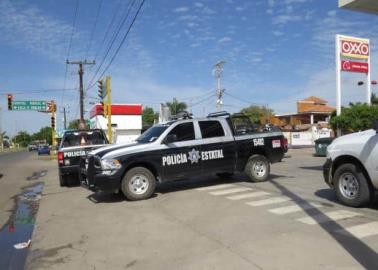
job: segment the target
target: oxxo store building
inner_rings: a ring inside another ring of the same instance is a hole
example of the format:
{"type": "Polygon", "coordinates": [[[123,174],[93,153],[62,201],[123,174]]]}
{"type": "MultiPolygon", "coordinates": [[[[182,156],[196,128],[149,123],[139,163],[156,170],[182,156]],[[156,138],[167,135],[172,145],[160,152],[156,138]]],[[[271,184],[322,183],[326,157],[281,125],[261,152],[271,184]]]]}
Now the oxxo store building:
{"type": "MultiPolygon", "coordinates": [[[[130,142],[134,140],[141,134],[142,126],[142,104],[112,104],[111,107],[112,114],[111,119],[113,135],[113,143],[117,143],[130,142]]],[[[108,119],[102,115],[101,116],[102,109],[100,104],[96,104],[90,111],[90,127],[104,130],[104,132],[108,133],[108,119]]]]}
{"type": "Polygon", "coordinates": [[[339,7],[347,9],[354,11],[358,11],[363,12],[378,14],[378,1],[376,0],[339,0],[339,7]]]}

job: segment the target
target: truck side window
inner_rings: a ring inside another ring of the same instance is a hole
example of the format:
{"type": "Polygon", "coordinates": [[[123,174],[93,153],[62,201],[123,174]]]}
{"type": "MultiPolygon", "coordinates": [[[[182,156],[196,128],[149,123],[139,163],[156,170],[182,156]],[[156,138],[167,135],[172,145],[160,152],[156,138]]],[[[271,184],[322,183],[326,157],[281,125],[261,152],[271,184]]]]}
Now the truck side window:
{"type": "Polygon", "coordinates": [[[177,141],[183,141],[194,140],[195,138],[194,126],[192,122],[187,122],[189,123],[183,123],[178,125],[170,131],[168,135],[173,134],[175,134],[177,137],[177,141]]]}
{"type": "Polygon", "coordinates": [[[219,121],[199,121],[200,131],[201,129],[202,138],[206,138],[219,137],[225,136],[224,130],[219,121]]]}

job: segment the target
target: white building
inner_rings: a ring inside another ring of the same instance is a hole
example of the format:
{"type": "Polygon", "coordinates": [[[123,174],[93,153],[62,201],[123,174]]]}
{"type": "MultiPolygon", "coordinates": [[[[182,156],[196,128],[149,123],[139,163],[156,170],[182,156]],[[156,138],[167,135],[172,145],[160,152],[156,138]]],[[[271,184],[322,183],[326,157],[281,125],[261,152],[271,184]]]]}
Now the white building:
{"type": "MultiPolygon", "coordinates": [[[[112,104],[112,114],[111,118],[113,133],[113,143],[117,143],[128,142],[135,140],[141,133],[142,125],[142,104],[112,104]]],[[[90,127],[102,129],[107,135],[108,129],[108,119],[101,115],[102,108],[100,104],[96,104],[90,111],[90,127]]]]}

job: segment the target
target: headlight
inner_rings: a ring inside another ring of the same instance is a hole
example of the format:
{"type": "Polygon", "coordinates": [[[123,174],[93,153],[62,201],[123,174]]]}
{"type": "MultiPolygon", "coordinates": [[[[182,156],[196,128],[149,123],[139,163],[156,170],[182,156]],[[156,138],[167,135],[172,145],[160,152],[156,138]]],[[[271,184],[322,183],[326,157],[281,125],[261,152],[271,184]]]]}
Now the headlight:
{"type": "Polygon", "coordinates": [[[103,159],[105,160],[101,160],[101,167],[104,174],[108,174],[109,175],[113,174],[122,167],[121,163],[116,159],[103,159]]]}

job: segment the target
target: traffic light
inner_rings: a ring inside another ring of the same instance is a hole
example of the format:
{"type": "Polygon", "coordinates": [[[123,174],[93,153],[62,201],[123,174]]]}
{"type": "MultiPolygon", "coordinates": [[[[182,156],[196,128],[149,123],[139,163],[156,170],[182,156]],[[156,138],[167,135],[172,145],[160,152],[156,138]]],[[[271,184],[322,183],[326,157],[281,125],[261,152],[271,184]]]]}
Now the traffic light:
{"type": "Polygon", "coordinates": [[[7,96],[8,104],[8,110],[12,110],[13,96],[12,94],[8,94],[7,96]]]}
{"type": "Polygon", "coordinates": [[[105,96],[104,93],[104,87],[103,82],[104,81],[100,80],[98,82],[98,96],[102,102],[102,99],[103,101],[105,96]]]}
{"type": "Polygon", "coordinates": [[[51,116],[51,128],[54,129],[55,129],[55,117],[53,116],[51,116]]]}
{"type": "Polygon", "coordinates": [[[104,116],[104,103],[102,100],[100,103],[100,107],[98,113],[100,115],[104,116]]]}

